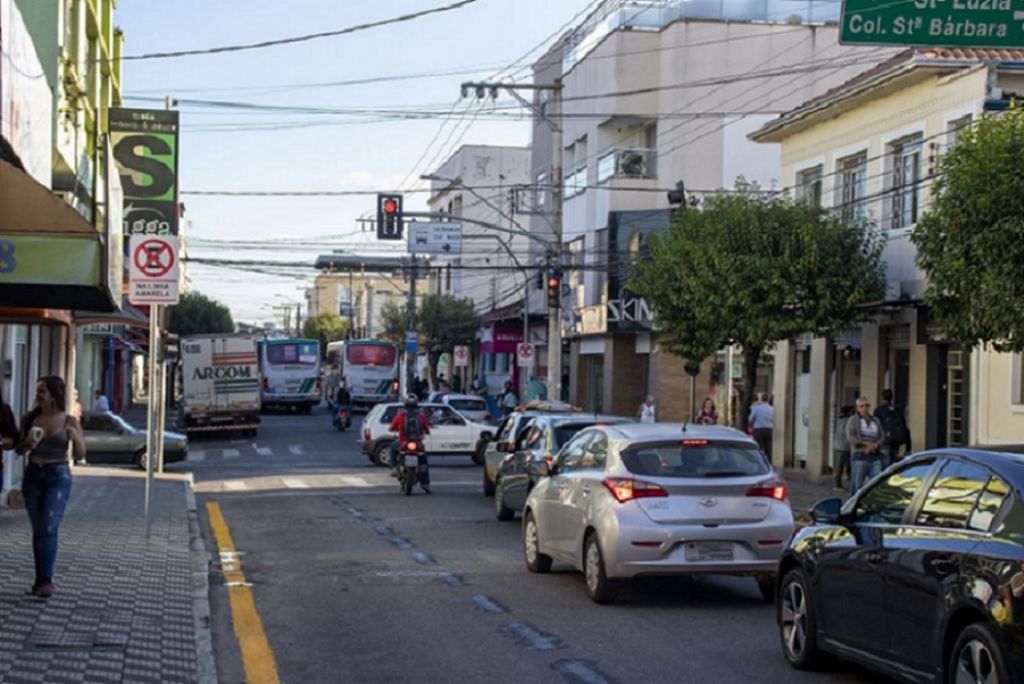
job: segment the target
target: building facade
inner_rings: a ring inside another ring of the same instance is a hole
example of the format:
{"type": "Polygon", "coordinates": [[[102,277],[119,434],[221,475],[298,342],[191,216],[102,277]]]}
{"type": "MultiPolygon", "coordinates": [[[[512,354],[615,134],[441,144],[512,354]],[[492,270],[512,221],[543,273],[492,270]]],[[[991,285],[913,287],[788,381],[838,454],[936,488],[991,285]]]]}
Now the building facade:
{"type": "MultiPolygon", "coordinates": [[[[568,288],[561,311],[563,367],[577,371],[567,379],[571,401],[590,410],[631,415],[647,393],[654,395],[662,419],[683,420],[694,413],[683,360],[662,350],[649,306],[628,289],[629,263],[642,256],[648,235],[666,229],[671,218],[667,191],[683,181],[690,197],[734,186],[739,178],[767,188],[777,187],[781,171],[779,146],[753,144],[747,135],[786,110],[837,85],[893,52],[885,49],[840,47],[837,40],[837,2],[631,2],[608,0],[565,36],[534,65],[534,83],[560,86],[560,95],[541,90],[534,102],[561,126],[560,142],[546,119],[535,117],[531,161],[533,195],[527,200],[531,231],[561,244],[568,288]],[[561,190],[561,221],[557,220],[558,197],[553,189],[561,190]]],[[[698,401],[710,395],[721,408],[743,403],[727,380],[735,367],[742,369],[742,356],[705,360],[696,379],[698,401]]],[[[763,392],[771,389],[771,363],[761,372],[763,392]]]]}
{"type": "Polygon", "coordinates": [[[804,466],[814,476],[832,469],[831,437],[838,409],[863,395],[876,405],[884,388],[893,390],[896,404],[905,408],[914,449],[973,444],[1019,443],[1024,425],[1020,356],[959,348],[947,342],[921,302],[928,281],[915,262],[916,250],[910,238],[917,220],[928,209],[938,160],[964,130],[989,110],[1005,107],[1005,99],[1024,92],[1024,77],[1017,66],[1024,55],[1022,51],[907,50],[826,94],[806,102],[752,134],[754,141],[782,145],[782,184],[798,198],[849,215],[866,216],[883,233],[887,291],[884,301],[873,303],[871,321],[834,339],[807,337],[779,345],[775,354],[776,433],[775,455],[779,465],[804,466]]]}

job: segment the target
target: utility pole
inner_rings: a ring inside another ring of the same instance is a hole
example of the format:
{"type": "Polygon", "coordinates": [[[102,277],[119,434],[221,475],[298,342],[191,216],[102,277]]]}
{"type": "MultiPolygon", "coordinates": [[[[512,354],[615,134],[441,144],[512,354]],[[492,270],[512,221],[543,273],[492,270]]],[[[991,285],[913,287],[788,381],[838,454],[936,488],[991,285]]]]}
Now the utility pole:
{"type": "MultiPolygon", "coordinates": [[[[407,303],[407,335],[416,330],[416,280],[417,274],[416,255],[410,252],[410,265],[409,288],[407,303]]],[[[416,372],[416,363],[418,340],[415,345],[410,344],[410,340],[406,339],[406,355],[407,359],[406,370],[406,393],[412,393],[416,372]]]]}
{"type": "MultiPolygon", "coordinates": [[[[562,165],[563,129],[559,122],[562,115],[562,81],[559,76],[550,84],[526,84],[475,82],[464,82],[461,87],[462,96],[466,97],[472,89],[481,100],[488,95],[495,99],[500,88],[506,91],[548,125],[552,132],[552,162],[550,180],[552,191],[553,214],[551,223],[553,235],[553,249],[549,249],[547,256],[549,270],[558,266],[562,255],[563,218],[562,165]],[[545,91],[551,93],[550,110],[545,112],[546,105],[537,106],[519,94],[518,90],[545,91]]],[[[561,383],[562,367],[560,306],[549,306],[548,337],[548,398],[555,401],[561,398],[561,383]]]]}

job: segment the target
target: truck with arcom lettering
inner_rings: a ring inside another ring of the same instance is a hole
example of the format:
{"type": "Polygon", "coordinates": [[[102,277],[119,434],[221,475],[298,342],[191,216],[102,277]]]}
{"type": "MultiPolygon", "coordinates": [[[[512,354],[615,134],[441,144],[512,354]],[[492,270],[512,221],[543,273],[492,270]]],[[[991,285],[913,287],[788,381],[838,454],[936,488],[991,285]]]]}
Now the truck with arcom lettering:
{"type": "Polygon", "coordinates": [[[181,399],[179,417],[179,428],[191,433],[238,430],[246,437],[256,437],[259,428],[261,401],[260,393],[261,383],[258,354],[258,343],[255,337],[243,334],[185,335],[180,340],[181,399]]]}

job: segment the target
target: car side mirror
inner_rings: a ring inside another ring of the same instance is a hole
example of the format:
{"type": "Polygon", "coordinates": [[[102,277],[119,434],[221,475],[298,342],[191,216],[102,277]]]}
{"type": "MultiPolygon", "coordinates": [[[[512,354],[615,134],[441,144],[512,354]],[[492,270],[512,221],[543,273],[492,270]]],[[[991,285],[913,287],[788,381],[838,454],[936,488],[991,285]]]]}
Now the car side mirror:
{"type": "Polygon", "coordinates": [[[813,521],[818,524],[835,524],[840,522],[842,515],[841,510],[843,502],[841,498],[829,498],[817,502],[809,512],[809,514],[813,521]]]}
{"type": "Polygon", "coordinates": [[[508,453],[512,451],[511,443],[502,441],[504,442],[498,442],[495,447],[498,452],[508,453]]]}
{"type": "Polygon", "coordinates": [[[545,459],[529,461],[528,470],[529,474],[534,477],[547,477],[553,474],[554,469],[554,465],[545,459]]]}

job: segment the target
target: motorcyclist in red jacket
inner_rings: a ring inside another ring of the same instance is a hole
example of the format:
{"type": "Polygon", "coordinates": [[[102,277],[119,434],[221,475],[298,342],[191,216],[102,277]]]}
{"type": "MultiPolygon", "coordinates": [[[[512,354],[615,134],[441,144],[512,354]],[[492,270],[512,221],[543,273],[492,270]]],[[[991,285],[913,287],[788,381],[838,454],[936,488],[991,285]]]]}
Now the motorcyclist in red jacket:
{"type": "MultiPolygon", "coordinates": [[[[430,433],[429,421],[422,411],[418,408],[418,398],[413,394],[409,394],[404,401],[404,407],[394,417],[389,427],[389,432],[398,432],[398,439],[392,446],[390,453],[390,463],[392,470],[392,476],[397,477],[398,473],[397,464],[397,458],[400,447],[411,439],[421,442],[423,437],[430,433]]],[[[430,493],[429,465],[425,452],[421,456],[421,462],[423,470],[420,484],[424,492],[430,493]]]]}

